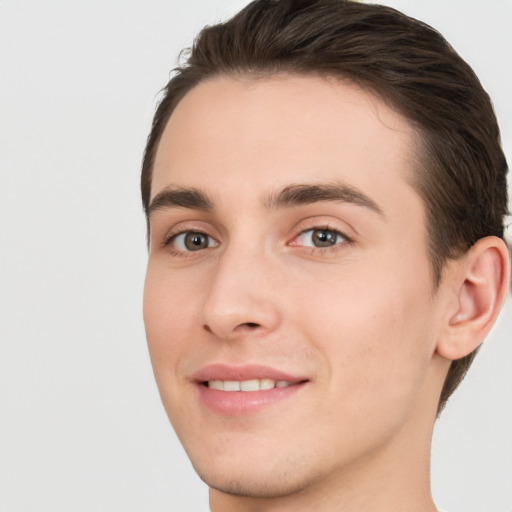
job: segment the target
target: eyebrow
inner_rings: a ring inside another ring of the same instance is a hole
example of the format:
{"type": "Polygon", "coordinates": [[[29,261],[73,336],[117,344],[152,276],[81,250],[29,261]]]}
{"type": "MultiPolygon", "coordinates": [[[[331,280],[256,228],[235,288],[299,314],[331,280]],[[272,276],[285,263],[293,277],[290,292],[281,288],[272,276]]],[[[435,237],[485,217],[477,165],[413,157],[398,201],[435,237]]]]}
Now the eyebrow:
{"type": "Polygon", "coordinates": [[[157,194],[150,203],[148,210],[148,216],[159,210],[167,208],[181,208],[194,209],[202,211],[210,211],[214,209],[213,201],[201,190],[194,188],[166,188],[157,194]]]}
{"type": "MultiPolygon", "coordinates": [[[[325,184],[291,184],[278,191],[269,194],[263,201],[264,206],[269,209],[280,209],[326,201],[349,203],[364,207],[385,218],[382,208],[371,198],[355,187],[344,183],[335,183],[325,184]]],[[[196,188],[183,188],[167,188],[158,193],[152,200],[148,209],[148,216],[161,209],[172,208],[179,208],[194,209],[207,212],[214,210],[214,203],[206,193],[196,188]]]]}
{"type": "Polygon", "coordinates": [[[385,218],[385,215],[381,207],[371,198],[355,187],[344,183],[332,183],[328,184],[300,184],[290,185],[277,192],[272,194],[266,199],[265,204],[269,209],[284,208],[314,203],[324,201],[331,201],[345,203],[350,203],[362,206],[376,213],[385,218]]]}

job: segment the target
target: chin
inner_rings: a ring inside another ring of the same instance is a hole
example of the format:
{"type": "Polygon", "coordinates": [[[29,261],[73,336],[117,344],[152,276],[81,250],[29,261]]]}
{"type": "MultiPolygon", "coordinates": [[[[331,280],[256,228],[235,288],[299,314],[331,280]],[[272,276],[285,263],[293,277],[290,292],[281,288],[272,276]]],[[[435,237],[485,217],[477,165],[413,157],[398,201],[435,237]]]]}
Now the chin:
{"type": "Polygon", "coordinates": [[[307,450],[301,449],[290,450],[286,453],[276,445],[268,446],[254,439],[251,445],[251,451],[244,450],[238,444],[238,449],[231,450],[225,444],[222,449],[206,450],[199,452],[197,443],[188,454],[195,470],[199,477],[212,489],[234,496],[265,499],[283,497],[299,493],[316,482],[321,481],[325,468],[315,463],[316,458],[307,450]]]}
{"type": "Polygon", "coordinates": [[[265,474],[261,471],[255,471],[254,474],[246,472],[241,473],[233,470],[233,474],[219,473],[213,469],[205,471],[195,468],[198,475],[209,487],[222,493],[240,497],[265,499],[283,497],[299,492],[304,487],[303,482],[298,481],[297,474],[292,476],[289,472],[265,474]]]}

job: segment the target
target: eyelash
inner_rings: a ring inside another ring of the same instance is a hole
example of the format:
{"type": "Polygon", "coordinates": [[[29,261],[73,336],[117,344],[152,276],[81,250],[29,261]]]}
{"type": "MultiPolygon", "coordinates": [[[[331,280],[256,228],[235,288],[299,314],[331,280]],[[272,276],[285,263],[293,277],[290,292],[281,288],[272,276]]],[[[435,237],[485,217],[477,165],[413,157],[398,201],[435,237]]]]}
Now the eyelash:
{"type": "MultiPolygon", "coordinates": [[[[176,248],[174,244],[179,237],[184,235],[185,237],[190,234],[198,235],[206,237],[209,241],[208,245],[205,249],[210,249],[218,246],[219,242],[214,238],[203,231],[199,229],[198,230],[192,229],[189,229],[173,233],[166,237],[162,245],[164,247],[168,248],[173,256],[184,257],[189,257],[190,254],[197,251],[192,250],[180,249],[176,248]],[[213,240],[216,244],[212,246],[210,243],[213,240]]],[[[197,252],[202,252],[203,249],[198,249],[197,252]]]]}
{"type": "Polygon", "coordinates": [[[324,226],[313,226],[307,229],[302,230],[293,240],[289,245],[298,246],[294,241],[303,237],[308,233],[312,233],[309,237],[313,236],[314,232],[327,232],[336,236],[336,240],[334,244],[328,246],[320,247],[312,245],[299,245],[304,249],[314,253],[320,252],[323,253],[340,250],[340,246],[352,243],[352,241],[349,237],[339,230],[326,225],[324,226]],[[340,238],[342,239],[341,241],[337,240],[340,238]]]}
{"type": "MultiPolygon", "coordinates": [[[[297,235],[287,244],[291,246],[299,247],[313,254],[321,253],[322,254],[340,250],[340,246],[352,244],[352,239],[339,230],[326,225],[324,226],[313,226],[303,230],[297,235]],[[313,233],[316,231],[326,231],[335,235],[337,239],[342,237],[342,241],[337,241],[333,245],[323,247],[300,245],[293,242],[309,232],[313,233]]],[[[173,256],[184,257],[188,257],[195,250],[177,249],[174,245],[175,241],[181,236],[191,234],[207,237],[209,241],[214,241],[215,245],[209,245],[205,248],[196,250],[201,253],[204,250],[214,248],[221,244],[214,238],[205,232],[200,230],[190,229],[171,234],[163,241],[162,246],[170,249],[173,256]]]]}

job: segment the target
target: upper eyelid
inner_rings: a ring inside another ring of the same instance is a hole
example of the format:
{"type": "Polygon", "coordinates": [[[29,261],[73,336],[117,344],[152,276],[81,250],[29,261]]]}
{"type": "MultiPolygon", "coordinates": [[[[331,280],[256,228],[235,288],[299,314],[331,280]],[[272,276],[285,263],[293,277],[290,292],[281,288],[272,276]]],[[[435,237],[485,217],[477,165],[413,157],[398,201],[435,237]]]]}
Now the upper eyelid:
{"type": "Polygon", "coordinates": [[[314,214],[301,219],[296,222],[292,230],[297,233],[311,229],[327,229],[340,232],[342,234],[349,232],[357,233],[357,231],[348,220],[327,212],[326,213],[314,214]]]}
{"type": "Polygon", "coordinates": [[[354,237],[346,232],[355,231],[348,226],[347,225],[347,229],[334,224],[333,220],[319,221],[314,218],[310,218],[312,219],[307,219],[305,224],[301,222],[295,227],[293,237],[292,235],[291,240],[295,240],[299,236],[304,233],[308,231],[315,230],[326,230],[335,232],[339,234],[347,240],[347,241],[352,242],[354,239],[354,237]]]}
{"type": "Polygon", "coordinates": [[[166,234],[164,238],[164,245],[168,245],[175,239],[179,236],[189,233],[198,233],[204,235],[209,238],[214,239],[217,244],[221,244],[217,237],[214,236],[203,229],[187,228],[189,229],[182,229],[174,232],[172,231],[166,234]]]}
{"type": "Polygon", "coordinates": [[[342,230],[335,227],[330,226],[326,225],[318,225],[320,226],[315,226],[300,230],[298,233],[299,235],[305,233],[309,231],[320,231],[322,230],[335,232],[345,237],[348,237],[342,230]]]}
{"type": "Polygon", "coordinates": [[[166,229],[162,236],[166,240],[170,240],[172,237],[177,236],[183,233],[194,232],[202,233],[211,237],[218,241],[219,237],[218,230],[212,228],[211,223],[205,222],[201,220],[189,221],[186,220],[182,221],[181,220],[175,223],[174,223],[172,227],[166,229]]]}
{"type": "MultiPolygon", "coordinates": [[[[313,227],[301,230],[294,236],[288,244],[297,245],[292,243],[306,233],[310,231],[329,231],[335,233],[340,236],[344,239],[345,243],[352,243],[353,239],[340,230],[335,228],[323,226],[319,226],[317,227],[313,227]]],[[[344,242],[341,242],[334,245],[339,245],[344,242]]],[[[322,248],[318,247],[318,249],[326,249],[322,248]]]]}
{"type": "Polygon", "coordinates": [[[327,226],[320,226],[318,227],[314,227],[303,230],[298,234],[300,234],[307,233],[305,232],[312,231],[329,231],[337,233],[345,237],[346,236],[343,231],[339,229],[327,226]]]}

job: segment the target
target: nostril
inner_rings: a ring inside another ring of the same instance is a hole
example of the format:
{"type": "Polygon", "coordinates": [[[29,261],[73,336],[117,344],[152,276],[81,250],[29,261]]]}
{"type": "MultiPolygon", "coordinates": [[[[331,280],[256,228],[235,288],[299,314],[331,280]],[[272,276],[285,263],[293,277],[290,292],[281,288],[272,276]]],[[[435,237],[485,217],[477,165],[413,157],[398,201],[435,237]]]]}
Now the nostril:
{"type": "MultiPolygon", "coordinates": [[[[241,329],[246,328],[252,330],[260,327],[260,324],[253,322],[245,322],[247,323],[243,323],[238,326],[238,329],[241,329]]],[[[208,325],[206,324],[202,326],[204,330],[210,333],[214,332],[212,328],[208,325]]]]}

